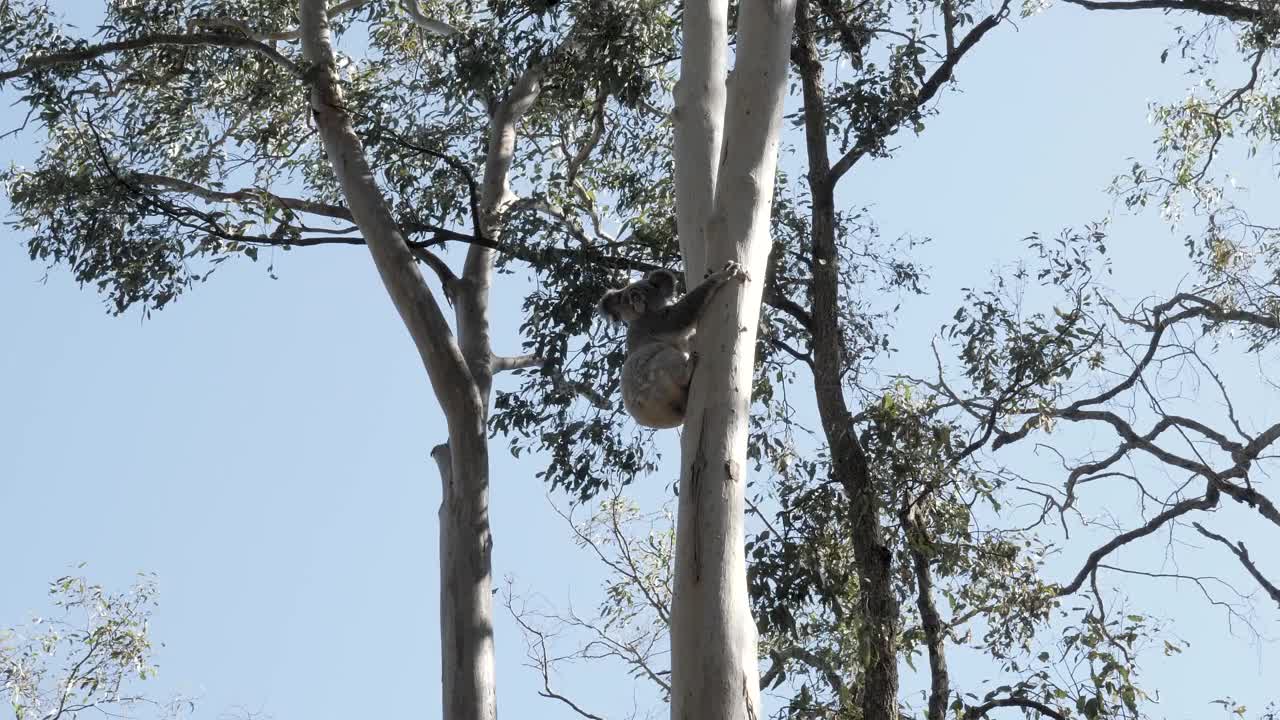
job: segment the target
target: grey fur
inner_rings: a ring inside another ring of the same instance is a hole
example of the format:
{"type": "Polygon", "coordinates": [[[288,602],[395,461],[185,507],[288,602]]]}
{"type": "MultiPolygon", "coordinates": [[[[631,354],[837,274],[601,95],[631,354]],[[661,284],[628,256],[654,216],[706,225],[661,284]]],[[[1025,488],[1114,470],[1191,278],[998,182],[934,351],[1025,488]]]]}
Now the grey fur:
{"type": "Polygon", "coordinates": [[[606,292],[599,305],[600,312],[613,321],[627,323],[627,359],[622,371],[622,390],[624,406],[640,425],[656,428],[675,427],[683,422],[689,385],[695,363],[689,349],[696,324],[716,290],[732,280],[744,281],[749,278],[742,266],[732,260],[672,305],[677,277],[669,270],[656,270],[623,288],[606,292]]]}

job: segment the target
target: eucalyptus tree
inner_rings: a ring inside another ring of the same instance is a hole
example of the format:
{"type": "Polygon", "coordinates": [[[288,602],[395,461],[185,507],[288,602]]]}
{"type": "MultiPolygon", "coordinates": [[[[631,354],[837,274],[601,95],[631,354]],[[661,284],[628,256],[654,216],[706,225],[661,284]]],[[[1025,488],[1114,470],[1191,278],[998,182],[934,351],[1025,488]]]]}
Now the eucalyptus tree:
{"type": "MultiPolygon", "coordinates": [[[[612,405],[588,383],[562,372],[567,334],[588,324],[591,305],[614,270],[643,264],[643,258],[607,253],[630,243],[607,235],[611,223],[671,235],[670,202],[652,202],[655,182],[672,163],[666,135],[654,131],[675,69],[674,8],[659,2],[522,2],[395,4],[383,0],[215,1],[109,2],[96,39],[68,36],[49,7],[32,1],[2,5],[4,80],[15,84],[47,138],[35,168],[8,171],[10,197],[33,259],[69,266],[81,283],[97,285],[117,312],[160,309],[233,255],[256,260],[259,248],[365,243],[422,360],[449,427],[447,441],[433,450],[444,487],[440,513],[442,638],[445,715],[454,719],[495,717],[487,433],[494,374],[538,367],[556,395],[612,405]],[[494,270],[515,258],[549,273],[582,267],[565,299],[561,338],[533,332],[522,355],[498,355],[489,333],[494,270]],[[338,53],[333,37],[365,27],[357,54],[338,53]],[[419,266],[428,267],[455,313],[451,325],[419,266]],[[460,273],[439,250],[449,242],[466,246],[460,273]]],[[[774,0],[741,7],[737,20],[737,69],[726,87],[728,2],[690,3],[684,14],[682,80],[674,102],[675,207],[687,269],[696,277],[711,262],[739,259],[759,278],[709,319],[699,336],[700,370],[684,440],[685,495],[674,655],[682,663],[673,712],[706,717],[758,716],[755,629],[748,611],[742,543],[743,470],[755,334],[770,243],[768,227],[793,14],[791,1],[774,0]]]]}
{"type": "MultiPolygon", "coordinates": [[[[582,221],[600,219],[595,193],[611,190],[664,154],[641,124],[669,85],[663,67],[673,54],[671,24],[657,5],[600,3],[437,5],[428,17],[416,3],[364,2],[189,2],[108,2],[97,38],[75,37],[45,3],[7,2],[2,7],[4,68],[0,78],[17,88],[46,138],[35,167],[6,172],[10,199],[33,259],[69,267],[79,282],[97,286],[116,312],[159,310],[234,256],[256,261],[261,247],[293,248],[338,243],[367,244],[390,296],[417,347],[448,423],[448,440],[433,451],[444,484],[440,514],[442,638],[445,716],[488,719],[495,716],[487,422],[493,375],[556,361],[544,354],[498,355],[490,336],[490,296],[495,268],[515,257],[561,257],[582,238],[582,221]],[[359,54],[337,54],[331,37],[362,28],[359,54]],[[452,327],[418,267],[429,268],[455,312],[452,327]],[[440,252],[448,242],[466,247],[462,270],[456,273],[440,252]]],[[[608,277],[600,271],[582,282],[597,291],[608,277]]]]}
{"type": "MultiPolygon", "coordinates": [[[[1223,36],[1237,40],[1246,80],[1230,88],[1206,83],[1186,101],[1155,109],[1164,130],[1156,159],[1116,183],[1132,207],[1159,203],[1172,216],[1182,198],[1204,221],[1191,243],[1203,284],[1135,310],[1119,310],[1096,282],[1105,232],[1100,226],[1030,246],[1033,268],[963,300],[936,377],[876,382],[874,371],[893,335],[881,301],[920,290],[924,279],[905,248],[882,242],[861,207],[837,204],[838,184],[871,159],[891,156],[891,137],[904,128],[921,133],[965,61],[1019,9],[1005,3],[797,0],[793,43],[788,3],[689,4],[682,15],[663,3],[548,2],[430,5],[346,2],[299,16],[292,2],[112,3],[100,42],[66,38],[47,10],[14,2],[5,6],[2,79],[15,81],[49,136],[37,167],[8,174],[11,198],[35,259],[64,264],[106,294],[115,310],[161,308],[230,257],[255,259],[259,248],[367,242],[449,416],[450,442],[435,453],[446,487],[441,539],[446,636],[446,696],[450,718],[492,714],[485,425],[511,436],[514,452],[544,451],[544,479],[582,498],[660,468],[649,434],[637,430],[613,402],[622,356],[592,325],[591,307],[617,271],[683,264],[690,279],[725,259],[744,260],[754,279],[708,316],[699,336],[701,363],[682,444],[670,688],[676,715],[757,716],[755,643],[744,605],[750,589],[766,683],[781,692],[783,717],[894,718],[904,711],[898,661],[928,658],[927,718],[976,718],[1008,708],[1051,717],[1133,717],[1145,711],[1134,648],[1155,632],[1146,612],[1115,613],[1098,582],[1115,550],[1231,501],[1275,523],[1259,474],[1277,431],[1169,409],[1167,369],[1202,361],[1209,387],[1231,380],[1207,351],[1236,332],[1264,350],[1273,343],[1275,231],[1232,205],[1210,167],[1235,136],[1265,148],[1273,141],[1276,10],[1268,2],[1065,0],[1090,11],[1175,12],[1185,21],[1173,59],[1210,78],[1223,36]],[[1041,577],[1045,549],[1035,529],[1018,528],[1019,471],[999,451],[1072,423],[1107,427],[1119,439],[1108,455],[1069,462],[1061,486],[1034,496],[1048,511],[1030,520],[1080,527],[1079,496],[1108,479],[1126,479],[1158,510],[1084,549],[1082,565],[1057,582],[1041,577]],[[523,303],[524,355],[496,357],[487,328],[490,283],[512,261],[533,266],[540,282],[523,303]],[[803,172],[784,164],[770,208],[785,50],[795,71],[803,172]],[[1117,465],[1137,455],[1189,474],[1203,491],[1192,495],[1180,484],[1158,498],[1117,465]],[[1001,671],[988,686],[964,687],[951,678],[949,652],[976,644],[1001,671]],[[750,582],[741,585],[743,489],[748,466],[769,503],[752,503],[762,526],[746,545],[750,582]],[[1058,303],[1037,315],[1006,288],[1040,282],[1058,303]],[[337,54],[325,36],[368,26],[367,53],[337,54]],[[429,269],[455,310],[452,331],[410,257],[429,269]],[[494,372],[526,368],[518,391],[489,393],[494,372]],[[795,401],[803,390],[817,409],[818,429],[810,435],[795,401]],[[439,250],[452,243],[467,249],[460,275],[439,250]],[[725,47],[732,31],[738,65],[727,85],[725,47]],[[1145,403],[1155,415],[1126,416],[1124,403],[1145,403]],[[1062,599],[1079,593],[1090,602],[1064,609],[1062,599]]],[[[1204,522],[1195,533],[1230,555],[1267,594],[1276,586],[1256,553],[1204,522]]]]}
{"type": "MultiPolygon", "coordinates": [[[[893,718],[911,710],[900,689],[900,661],[925,657],[928,686],[921,715],[976,718],[1008,710],[1052,717],[1141,717],[1154,693],[1139,681],[1138,647],[1159,637],[1170,654],[1181,650],[1175,638],[1162,634],[1153,607],[1118,611],[1105,576],[1202,579],[1117,564],[1118,550],[1186,529],[1193,516],[1235,504],[1274,525],[1275,506],[1263,487],[1279,426],[1264,417],[1256,430],[1237,416],[1233,379],[1247,394],[1272,391],[1263,354],[1261,378],[1238,378],[1239,358],[1274,350],[1276,228],[1229,202],[1229,183],[1209,170],[1236,138],[1246,141],[1242,155],[1274,152],[1277,11],[1271,3],[1069,2],[1094,13],[1177,14],[1174,42],[1161,61],[1186,66],[1196,90],[1185,100],[1154,108],[1161,131],[1155,160],[1116,180],[1115,190],[1131,209],[1158,203],[1168,218],[1200,217],[1200,226],[1186,241],[1196,268],[1195,287],[1126,310],[1105,284],[1107,227],[1097,224],[1028,242],[1024,268],[965,298],[943,336],[955,357],[936,352],[938,374],[876,383],[877,362],[895,341],[882,301],[921,290],[925,279],[906,248],[882,242],[864,208],[837,204],[837,187],[869,159],[892,156],[891,138],[904,128],[923,133],[964,62],[1020,10],[1030,24],[1043,5],[798,1],[793,56],[803,165],[781,176],[759,333],[749,449],[756,464],[761,528],[748,542],[752,597],[760,630],[766,683],[779,688],[782,717],[893,718]],[[1136,509],[1101,537],[1079,498],[1088,490],[1131,481],[1136,509]],[[1006,451],[1033,438],[1063,455],[1062,482],[1046,487],[1006,451]],[[961,645],[980,648],[1000,672],[986,687],[964,687],[953,679],[948,657],[961,645]],[[1069,554],[1080,562],[1062,577],[1045,577],[1046,529],[1056,524],[1070,533],[1069,554]],[[1199,387],[1227,412],[1193,400],[1182,412],[1173,409],[1180,388],[1199,387]],[[1081,456],[1080,437],[1114,433],[1115,446],[1081,456]],[[1226,59],[1242,80],[1224,87],[1216,64],[1226,59]],[[810,435],[801,409],[813,402],[819,429],[810,435]],[[1179,478],[1157,492],[1143,475],[1179,478]]],[[[500,397],[497,424],[552,452],[548,478],[588,497],[634,455],[590,407],[546,400],[537,377],[518,394],[500,397]],[[589,458],[554,447],[583,439],[606,450],[589,458]]],[[[1259,554],[1199,519],[1191,536],[1227,552],[1265,599],[1275,599],[1276,580],[1259,554]]],[[[576,358],[583,377],[606,377],[612,358],[586,350],[576,358]]],[[[552,320],[555,303],[539,303],[534,313],[552,320]]],[[[1209,599],[1241,620],[1232,600],[1209,599]]],[[[661,621],[663,601],[648,610],[661,621]]]]}
{"type": "Polygon", "coordinates": [[[52,608],[45,616],[32,618],[30,624],[0,630],[0,686],[15,720],[30,718],[60,720],[94,712],[106,715],[146,715],[174,720],[186,716],[193,706],[190,700],[177,697],[162,702],[141,692],[140,683],[155,675],[154,646],[148,625],[156,605],[156,587],[149,577],[143,577],[126,592],[112,592],[79,576],[65,576],[50,583],[49,598],[52,608]]]}

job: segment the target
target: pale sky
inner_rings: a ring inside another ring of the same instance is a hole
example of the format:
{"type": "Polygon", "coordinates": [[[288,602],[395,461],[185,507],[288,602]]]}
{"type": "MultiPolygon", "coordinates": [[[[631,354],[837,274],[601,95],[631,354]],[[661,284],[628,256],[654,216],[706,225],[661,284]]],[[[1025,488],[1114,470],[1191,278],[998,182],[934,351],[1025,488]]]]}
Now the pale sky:
{"type": "MultiPolygon", "coordinates": [[[[20,235],[5,227],[0,248],[0,527],[9,549],[0,570],[0,628],[46,612],[46,583],[85,562],[89,579],[123,590],[139,570],[158,574],[161,604],[153,625],[162,673],[143,688],[159,698],[176,691],[200,696],[197,717],[214,718],[241,707],[280,718],[439,717],[437,538],[438,477],[428,451],[445,436],[442,418],[416,354],[362,247],[318,248],[264,254],[261,263],[231,262],[151,320],[109,316],[94,291],[28,260],[20,235]]],[[[895,159],[860,164],[842,186],[842,202],[870,206],[886,237],[907,234],[935,239],[917,255],[932,271],[929,296],[908,299],[899,321],[898,358],[887,370],[929,367],[928,341],[959,303],[959,287],[986,285],[988,269],[1017,259],[1021,238],[1037,230],[1046,235],[1121,211],[1103,188],[1135,158],[1149,160],[1154,129],[1147,122],[1148,102],[1182,97],[1187,82],[1177,66],[1158,62],[1174,21],[1155,13],[1095,14],[1064,6],[995,30],[960,66],[960,93],[948,92],[922,138],[898,135],[895,159]]],[[[1187,587],[1135,585],[1132,591],[1192,642],[1191,651],[1174,659],[1147,657],[1147,680],[1166,694],[1154,715],[1195,719],[1218,712],[1204,702],[1230,694],[1256,710],[1276,695],[1280,653],[1275,643],[1231,634],[1223,617],[1187,587]]],[[[536,460],[512,461],[500,438],[492,443],[495,582],[506,576],[560,606],[593,607],[601,569],[571,544],[567,528],[550,510],[536,460]]],[[[1117,269],[1111,284],[1130,300],[1171,289],[1188,271],[1180,237],[1151,217],[1116,219],[1110,244],[1117,269]]],[[[499,712],[510,718],[568,718],[569,711],[536,695],[540,678],[523,666],[524,644],[511,621],[499,613],[497,630],[499,712]]],[[[563,689],[591,709],[617,717],[631,706],[633,682],[618,668],[601,667],[562,677],[563,689]]],[[[518,351],[517,311],[494,313],[497,350],[518,351]]],[[[675,471],[670,455],[663,475],[636,483],[642,499],[655,508],[675,471]]],[[[494,306],[517,306],[527,278],[499,277],[494,306]]],[[[30,136],[0,143],[0,159],[27,163],[34,145],[30,136]]],[[[952,659],[958,682],[993,678],[994,669],[952,659]]],[[[1248,183],[1260,200],[1279,190],[1265,162],[1248,183]]],[[[1277,611],[1259,602],[1258,628],[1273,638],[1280,633],[1277,611]]],[[[1237,525],[1251,548],[1267,547],[1257,525],[1237,525]]],[[[19,112],[5,102],[0,125],[16,126],[19,112]]],[[[1251,408],[1260,420],[1275,398],[1258,397],[1251,408]]],[[[1164,563],[1163,542],[1142,551],[1164,563]]]]}

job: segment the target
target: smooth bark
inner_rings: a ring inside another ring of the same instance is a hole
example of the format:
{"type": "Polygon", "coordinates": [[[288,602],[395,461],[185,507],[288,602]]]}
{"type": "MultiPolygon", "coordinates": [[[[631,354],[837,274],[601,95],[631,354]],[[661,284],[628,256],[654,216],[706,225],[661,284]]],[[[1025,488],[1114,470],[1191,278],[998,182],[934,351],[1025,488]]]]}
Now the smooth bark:
{"type": "Polygon", "coordinates": [[[337,79],[324,0],[299,0],[303,53],[310,64],[311,104],[320,137],[354,221],[365,240],[384,285],[416,345],[446,419],[449,442],[432,453],[442,469],[443,493],[440,515],[442,669],[444,716],[453,720],[494,720],[496,709],[491,593],[491,538],[488,515],[488,459],[485,427],[488,383],[479,386],[472,368],[482,368],[482,377],[489,378],[486,324],[467,334],[466,328],[484,320],[485,303],[476,290],[487,291],[487,274],[478,283],[463,274],[468,317],[459,316],[463,347],[457,342],[439,306],[422,277],[413,254],[373,176],[360,141],[353,129],[337,79]]]}
{"type": "Polygon", "coordinates": [[[683,39],[680,78],[674,89],[674,108],[672,114],[674,129],[675,183],[677,198],[677,231],[688,280],[695,281],[706,271],[706,223],[712,215],[717,175],[720,165],[726,94],[728,0],[695,1],[685,3],[682,28],[683,39]]]}
{"type": "MultiPolygon", "coordinates": [[[[685,266],[692,271],[700,253],[709,268],[737,259],[750,271],[752,280],[725,288],[699,323],[694,349],[700,354],[682,437],[682,456],[672,613],[672,717],[693,720],[755,720],[761,717],[756,631],[748,606],[743,526],[746,450],[756,337],[767,260],[771,246],[769,224],[793,22],[794,0],[765,0],[743,4],[738,24],[737,63],[727,89],[722,146],[736,150],[725,154],[713,182],[715,200],[701,248],[692,246],[685,266]]],[[[693,48],[709,39],[685,35],[685,48],[693,48]]],[[[692,160],[677,153],[677,167],[692,160]]],[[[678,195],[678,203],[699,200],[678,195]]]]}

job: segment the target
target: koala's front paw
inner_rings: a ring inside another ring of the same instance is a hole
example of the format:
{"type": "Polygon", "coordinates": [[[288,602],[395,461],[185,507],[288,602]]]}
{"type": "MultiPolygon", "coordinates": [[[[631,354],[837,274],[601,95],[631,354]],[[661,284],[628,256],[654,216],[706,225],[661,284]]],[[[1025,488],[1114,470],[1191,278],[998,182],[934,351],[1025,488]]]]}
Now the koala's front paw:
{"type": "Polygon", "coordinates": [[[750,280],[750,276],[744,267],[739,263],[735,261],[728,261],[720,273],[728,280],[736,280],[744,282],[750,280]]]}

